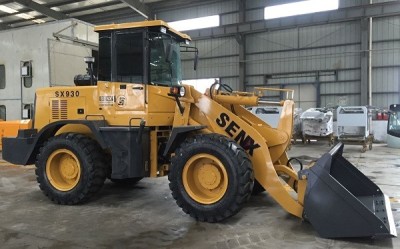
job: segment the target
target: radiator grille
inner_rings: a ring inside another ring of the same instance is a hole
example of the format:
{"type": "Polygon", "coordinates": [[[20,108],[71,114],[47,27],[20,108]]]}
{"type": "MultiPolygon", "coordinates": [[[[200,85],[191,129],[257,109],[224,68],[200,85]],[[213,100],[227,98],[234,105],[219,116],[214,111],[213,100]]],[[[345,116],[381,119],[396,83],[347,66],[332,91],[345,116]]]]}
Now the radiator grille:
{"type": "Polygon", "coordinates": [[[59,100],[52,100],[52,119],[60,119],[59,112],[59,100]]]}
{"type": "Polygon", "coordinates": [[[52,105],[51,111],[52,119],[57,120],[61,119],[64,120],[68,119],[68,105],[67,100],[52,100],[51,105],[52,103],[52,105]]]}
{"type": "Polygon", "coordinates": [[[67,100],[60,100],[60,113],[61,119],[67,119],[68,117],[67,113],[68,109],[67,104],[67,100]]]}

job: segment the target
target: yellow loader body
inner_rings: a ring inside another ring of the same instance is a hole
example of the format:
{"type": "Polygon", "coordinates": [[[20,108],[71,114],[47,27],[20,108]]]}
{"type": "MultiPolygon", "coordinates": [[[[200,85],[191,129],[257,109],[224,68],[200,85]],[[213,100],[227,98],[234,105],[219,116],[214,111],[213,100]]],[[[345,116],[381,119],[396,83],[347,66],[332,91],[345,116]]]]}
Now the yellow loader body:
{"type": "Polygon", "coordinates": [[[32,129],[32,124],[31,120],[18,120],[8,121],[0,120],[0,152],[2,149],[2,138],[5,137],[16,137],[18,134],[18,130],[32,129]]]}

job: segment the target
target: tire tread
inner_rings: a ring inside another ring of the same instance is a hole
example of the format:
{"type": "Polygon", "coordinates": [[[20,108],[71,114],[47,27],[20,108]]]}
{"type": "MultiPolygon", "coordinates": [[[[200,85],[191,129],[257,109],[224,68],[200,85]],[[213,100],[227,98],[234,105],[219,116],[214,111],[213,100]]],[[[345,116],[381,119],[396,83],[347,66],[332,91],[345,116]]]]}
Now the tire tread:
{"type": "Polygon", "coordinates": [[[172,169],[168,176],[170,182],[169,186],[172,192],[172,196],[176,201],[177,205],[182,208],[183,211],[199,221],[210,222],[219,222],[238,213],[242,208],[244,203],[250,198],[253,186],[254,177],[251,162],[243,148],[238,145],[235,141],[219,134],[209,134],[205,135],[197,135],[187,139],[179,146],[175,152],[175,156],[172,158],[171,165],[172,169]],[[194,208],[182,197],[180,188],[177,179],[177,173],[173,169],[175,165],[182,164],[182,156],[190,154],[191,147],[201,145],[211,147],[208,145],[218,145],[226,155],[232,156],[234,161],[238,162],[236,171],[238,175],[238,183],[239,185],[237,193],[234,197],[234,200],[229,203],[231,204],[223,208],[216,208],[211,211],[203,212],[196,208],[194,208]]]}
{"type": "Polygon", "coordinates": [[[52,201],[58,204],[65,205],[73,205],[85,202],[92,198],[102,187],[106,178],[106,169],[107,165],[105,163],[101,148],[95,140],[81,134],[73,133],[65,133],[51,138],[41,147],[37,156],[35,174],[36,174],[36,178],[40,188],[47,197],[52,201]],[[81,167],[85,167],[85,169],[81,169],[81,174],[86,174],[86,182],[77,184],[83,184],[82,190],[76,193],[73,189],[64,193],[53,188],[50,183],[46,180],[45,176],[47,156],[46,155],[52,152],[48,152],[54,144],[58,145],[64,143],[78,150],[81,150],[84,156],[81,160],[81,167]]]}

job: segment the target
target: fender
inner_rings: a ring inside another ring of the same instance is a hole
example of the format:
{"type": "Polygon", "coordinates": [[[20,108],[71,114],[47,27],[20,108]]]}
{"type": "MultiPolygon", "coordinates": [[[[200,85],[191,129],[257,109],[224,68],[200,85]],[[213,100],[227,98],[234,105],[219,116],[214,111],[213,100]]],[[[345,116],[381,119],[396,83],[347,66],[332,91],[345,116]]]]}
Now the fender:
{"type": "Polygon", "coordinates": [[[166,147],[163,154],[164,157],[176,149],[177,145],[185,138],[186,138],[186,133],[204,129],[208,126],[181,126],[179,127],[173,127],[170,137],[168,140],[166,147]]]}
{"type": "Polygon", "coordinates": [[[108,126],[106,122],[102,120],[66,120],[64,121],[59,121],[49,124],[42,128],[38,133],[36,129],[23,130],[19,130],[17,138],[12,138],[6,137],[2,139],[3,145],[3,150],[2,155],[4,160],[14,164],[26,165],[33,164],[35,161],[40,148],[44,143],[47,140],[55,135],[60,128],[67,124],[81,124],[89,127],[97,141],[104,150],[107,146],[102,135],[99,131],[99,128],[102,127],[108,126]]]}

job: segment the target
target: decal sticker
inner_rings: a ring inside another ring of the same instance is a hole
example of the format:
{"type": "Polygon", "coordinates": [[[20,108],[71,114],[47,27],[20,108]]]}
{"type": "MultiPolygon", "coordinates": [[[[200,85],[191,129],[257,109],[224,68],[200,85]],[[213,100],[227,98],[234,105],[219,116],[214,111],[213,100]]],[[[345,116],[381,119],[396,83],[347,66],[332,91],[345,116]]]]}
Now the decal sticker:
{"type": "Polygon", "coordinates": [[[242,129],[241,128],[234,120],[230,121],[230,119],[229,115],[225,113],[221,113],[219,118],[216,119],[216,122],[220,127],[225,128],[225,132],[238,143],[241,147],[247,151],[248,151],[249,155],[252,156],[255,149],[259,148],[260,146],[259,144],[255,143],[255,140],[242,129]]]}
{"type": "Polygon", "coordinates": [[[118,101],[117,102],[118,106],[122,107],[123,106],[126,104],[126,97],[124,96],[118,96],[118,101]]]}
{"type": "Polygon", "coordinates": [[[99,106],[113,106],[115,101],[115,96],[99,96],[99,106]]]}
{"type": "Polygon", "coordinates": [[[78,91],[55,91],[55,97],[58,98],[65,98],[74,97],[78,97],[80,96],[80,92],[78,91]]]}

